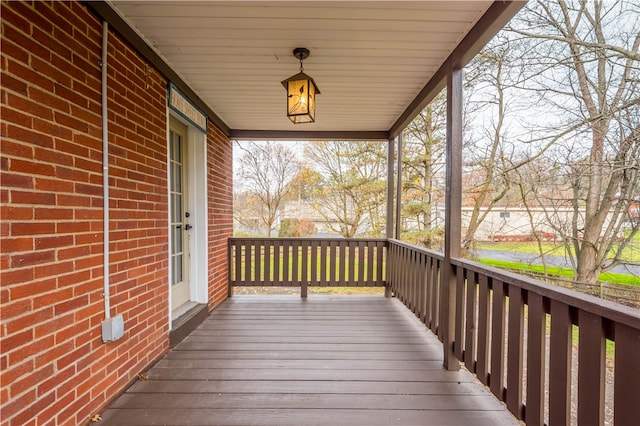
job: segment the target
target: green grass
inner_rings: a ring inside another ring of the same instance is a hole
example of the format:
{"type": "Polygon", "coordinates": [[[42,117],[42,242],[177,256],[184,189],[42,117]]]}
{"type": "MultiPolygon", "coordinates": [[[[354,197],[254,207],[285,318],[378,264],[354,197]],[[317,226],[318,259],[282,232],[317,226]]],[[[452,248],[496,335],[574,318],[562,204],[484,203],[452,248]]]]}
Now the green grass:
{"type": "MultiPolygon", "coordinates": [[[[539,254],[539,248],[537,242],[499,242],[495,243],[491,242],[476,242],[473,248],[481,249],[505,251],[534,254],[539,254]]],[[[546,255],[556,255],[565,256],[565,251],[564,246],[561,244],[545,242],[541,244],[543,253],[546,255]]]]}
{"type": "Polygon", "coordinates": [[[319,294],[342,295],[384,295],[385,287],[308,287],[308,293],[319,294]]]}
{"type": "MultiPolygon", "coordinates": [[[[545,268],[541,265],[533,265],[516,262],[512,262],[489,259],[479,259],[478,261],[489,266],[490,266],[517,271],[531,272],[541,274],[545,274],[545,268]]],[[[632,275],[606,272],[600,275],[599,280],[605,282],[629,285],[640,286],[640,278],[632,275]]],[[[548,275],[560,277],[567,277],[572,278],[574,274],[570,268],[564,268],[551,266],[547,266],[546,271],[548,275]]]]}

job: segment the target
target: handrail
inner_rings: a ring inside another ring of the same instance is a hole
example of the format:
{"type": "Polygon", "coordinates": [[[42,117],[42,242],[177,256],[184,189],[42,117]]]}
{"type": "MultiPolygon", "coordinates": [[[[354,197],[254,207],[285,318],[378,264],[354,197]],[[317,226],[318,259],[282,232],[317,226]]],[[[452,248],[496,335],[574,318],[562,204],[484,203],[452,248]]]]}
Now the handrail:
{"type": "Polygon", "coordinates": [[[463,259],[452,259],[452,264],[477,273],[484,273],[490,275],[495,279],[509,282],[509,285],[519,287],[527,291],[533,291],[546,298],[569,304],[575,308],[608,318],[608,319],[631,327],[640,329],[640,310],[624,305],[601,299],[591,295],[582,293],[563,287],[550,284],[515,273],[463,259]]]}

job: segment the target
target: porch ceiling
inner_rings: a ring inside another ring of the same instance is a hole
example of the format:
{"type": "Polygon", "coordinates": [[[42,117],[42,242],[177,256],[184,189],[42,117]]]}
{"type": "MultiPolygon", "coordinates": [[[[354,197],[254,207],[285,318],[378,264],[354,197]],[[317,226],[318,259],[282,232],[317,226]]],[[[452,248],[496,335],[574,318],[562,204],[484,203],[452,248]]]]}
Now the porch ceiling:
{"type": "Polygon", "coordinates": [[[214,121],[233,137],[270,138],[324,135],[316,132],[351,132],[344,135],[394,136],[444,85],[445,68],[463,65],[522,7],[523,3],[485,0],[461,1],[300,1],[290,2],[262,1],[195,1],[128,1],[112,0],[108,5],[137,32],[215,114],[214,121]],[[316,123],[294,125],[286,118],[284,89],[279,82],[298,72],[299,62],[291,53],[294,47],[307,47],[312,53],[304,63],[305,72],[315,79],[321,91],[317,103],[316,123]]]}

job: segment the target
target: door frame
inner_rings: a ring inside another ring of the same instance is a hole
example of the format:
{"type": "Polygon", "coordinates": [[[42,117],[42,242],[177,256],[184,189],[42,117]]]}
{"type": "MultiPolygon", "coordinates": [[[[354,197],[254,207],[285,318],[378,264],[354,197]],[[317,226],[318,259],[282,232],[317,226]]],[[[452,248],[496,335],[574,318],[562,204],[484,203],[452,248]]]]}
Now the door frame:
{"type": "Polygon", "coordinates": [[[178,121],[170,117],[169,164],[170,162],[169,177],[170,197],[169,201],[170,247],[170,267],[176,266],[175,261],[180,260],[181,275],[178,281],[171,273],[171,298],[172,302],[171,309],[175,313],[179,307],[191,301],[190,256],[191,248],[190,243],[191,233],[188,228],[190,221],[188,206],[189,194],[188,160],[187,156],[188,150],[188,128],[178,121]],[[181,251],[178,258],[174,258],[173,248],[175,243],[179,244],[181,251]],[[178,177],[179,187],[174,188],[173,177],[178,177]],[[179,164],[180,170],[174,170],[172,162],[179,164]],[[174,200],[174,190],[180,195],[179,200],[174,200]],[[174,213],[178,213],[179,217],[173,217],[174,213]],[[180,143],[176,146],[171,146],[175,143],[180,143]]]}
{"type": "MultiPolygon", "coordinates": [[[[190,214],[189,223],[192,227],[189,243],[189,261],[190,279],[189,288],[190,292],[189,300],[199,304],[208,304],[208,253],[207,249],[208,233],[208,216],[207,169],[207,135],[176,114],[172,114],[167,107],[167,191],[168,195],[167,208],[168,213],[170,206],[170,191],[171,185],[169,173],[170,160],[169,155],[170,121],[175,119],[187,127],[186,149],[187,179],[187,186],[185,190],[187,201],[186,209],[190,214]]],[[[171,331],[173,319],[171,283],[172,266],[169,260],[168,265],[168,296],[169,328],[171,331]]],[[[167,255],[170,259],[172,249],[170,237],[168,243],[167,255]]],[[[171,224],[168,220],[168,231],[171,232],[171,224]]]]}

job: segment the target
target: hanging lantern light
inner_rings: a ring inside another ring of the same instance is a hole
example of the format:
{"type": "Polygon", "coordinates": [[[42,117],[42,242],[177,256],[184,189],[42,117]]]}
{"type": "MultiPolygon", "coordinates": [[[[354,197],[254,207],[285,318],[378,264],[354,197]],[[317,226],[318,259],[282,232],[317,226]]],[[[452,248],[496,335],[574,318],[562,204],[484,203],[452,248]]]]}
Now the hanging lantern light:
{"type": "Polygon", "coordinates": [[[305,48],[294,48],[293,55],[300,60],[300,72],[297,74],[281,82],[287,92],[287,116],[294,124],[301,123],[315,122],[315,106],[316,95],[321,93],[312,78],[303,72],[303,60],[309,56],[309,50],[305,48]]]}

